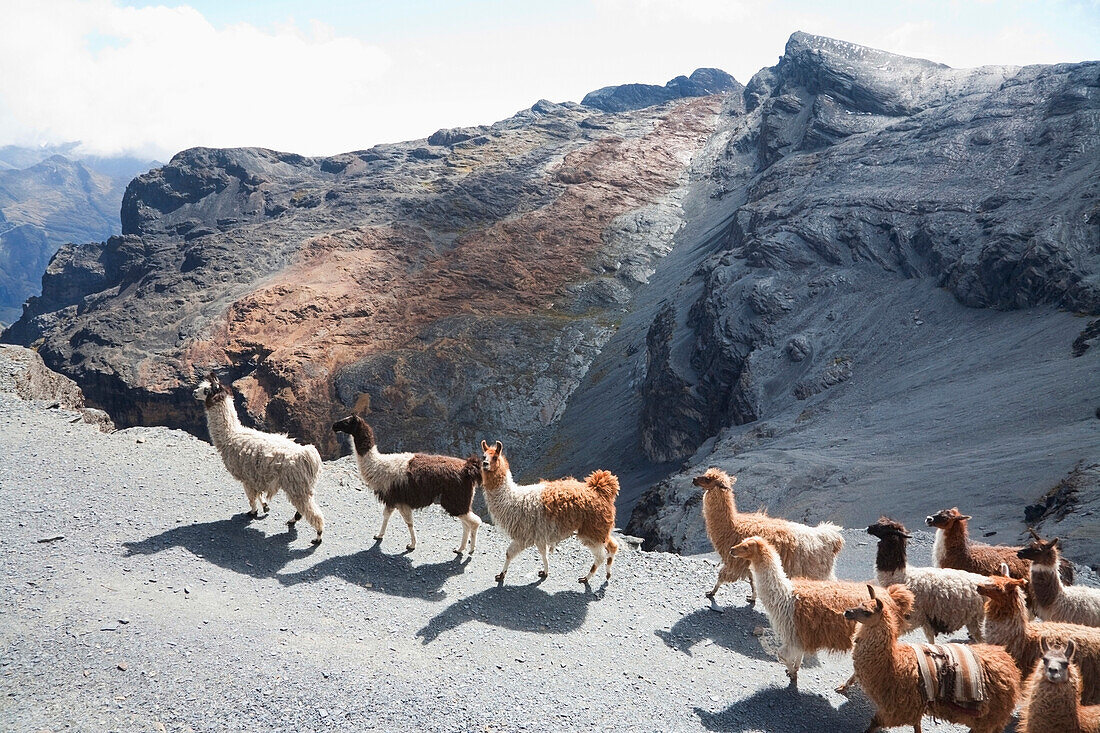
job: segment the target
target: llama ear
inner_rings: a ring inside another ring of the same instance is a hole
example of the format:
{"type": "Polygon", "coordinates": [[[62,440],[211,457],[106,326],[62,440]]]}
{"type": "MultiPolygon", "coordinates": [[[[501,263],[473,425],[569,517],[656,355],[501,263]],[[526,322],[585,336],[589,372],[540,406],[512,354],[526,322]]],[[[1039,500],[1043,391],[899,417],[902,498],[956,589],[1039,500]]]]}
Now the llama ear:
{"type": "Polygon", "coordinates": [[[876,597],[874,586],[870,584],[867,584],[867,588],[869,592],[870,598],[874,599],[878,599],[876,597]]]}
{"type": "Polygon", "coordinates": [[[1049,643],[1046,637],[1040,637],[1040,649],[1042,654],[1045,654],[1050,651],[1049,643]]]}
{"type": "Polygon", "coordinates": [[[881,613],[884,609],[884,605],[882,600],[878,598],[875,598],[876,610],[877,613],[881,613]]]}
{"type": "Polygon", "coordinates": [[[1010,577],[1011,573],[1008,565],[1002,562],[1000,566],[1000,574],[1005,577],[1010,577]]]}
{"type": "Polygon", "coordinates": [[[1055,537],[1049,544],[1049,547],[1053,548],[1055,547],[1059,547],[1060,545],[1060,538],[1055,537]]]}
{"type": "Polygon", "coordinates": [[[1072,639],[1068,639],[1066,643],[1065,651],[1065,655],[1068,661],[1072,661],[1076,647],[1076,642],[1072,639]]]}
{"type": "Polygon", "coordinates": [[[484,440],[481,441],[481,446],[482,452],[487,452],[489,448],[488,443],[484,440]]]}
{"type": "Polygon", "coordinates": [[[1042,539],[1035,529],[1032,527],[1028,527],[1027,530],[1033,538],[1037,541],[1041,541],[1042,539]]]}
{"type": "Polygon", "coordinates": [[[973,518],[969,515],[959,515],[958,520],[962,521],[966,521],[971,519],[973,518]]]}
{"type": "Polygon", "coordinates": [[[495,441],[494,447],[499,455],[503,456],[504,452],[504,447],[501,441],[495,441]]]}

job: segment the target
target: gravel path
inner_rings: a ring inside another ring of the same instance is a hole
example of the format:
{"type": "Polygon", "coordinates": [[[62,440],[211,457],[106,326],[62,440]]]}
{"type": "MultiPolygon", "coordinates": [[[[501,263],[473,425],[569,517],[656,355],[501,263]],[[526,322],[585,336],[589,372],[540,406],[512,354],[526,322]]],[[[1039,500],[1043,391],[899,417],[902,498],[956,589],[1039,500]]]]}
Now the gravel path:
{"type": "MultiPolygon", "coordinates": [[[[292,512],[284,498],[276,498],[268,518],[247,522],[243,491],[225,472],[211,446],[182,432],[138,427],[108,435],[71,420],[74,414],[0,395],[0,489],[14,515],[0,542],[0,649],[0,730],[386,730],[863,731],[872,711],[859,691],[848,700],[831,691],[851,673],[850,658],[828,655],[802,669],[799,692],[790,692],[769,631],[759,639],[752,632],[767,619],[744,605],[745,584],[722,589],[720,614],[702,596],[714,581],[714,560],[635,551],[624,545],[612,582],[586,588],[575,581],[591,557],[571,540],[552,556],[550,579],[537,583],[538,555],[531,549],[516,561],[503,588],[493,583],[507,541],[492,526],[483,526],[475,558],[459,561],[451,551],[461,535],[460,524],[435,509],[418,514],[419,549],[405,554],[407,535],[398,521],[380,545],[371,540],[380,518],[379,505],[362,486],[350,458],[326,464],[317,497],[329,521],[322,546],[310,546],[311,530],[288,534],[284,521],[292,512]]],[[[851,532],[840,575],[857,579],[870,575],[873,549],[864,534],[851,532]]],[[[961,730],[951,726],[925,725],[925,731],[961,730]]]]}

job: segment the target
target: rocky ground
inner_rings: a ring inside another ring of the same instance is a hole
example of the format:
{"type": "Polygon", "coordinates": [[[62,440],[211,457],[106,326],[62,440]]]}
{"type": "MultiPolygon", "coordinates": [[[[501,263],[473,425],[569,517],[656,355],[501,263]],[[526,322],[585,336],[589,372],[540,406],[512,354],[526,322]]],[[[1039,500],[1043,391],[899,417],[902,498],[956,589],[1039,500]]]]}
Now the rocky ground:
{"type": "MultiPolygon", "coordinates": [[[[13,731],[110,730],[586,730],[861,731],[871,717],[870,703],[857,691],[849,700],[831,691],[852,671],[849,658],[825,657],[804,667],[799,692],[789,690],[769,630],[760,639],[752,632],[767,619],[744,604],[745,584],[724,588],[715,609],[702,597],[716,573],[713,560],[639,551],[625,544],[612,581],[585,587],[574,580],[589,560],[576,543],[566,541],[552,559],[550,579],[537,581],[537,555],[531,550],[516,561],[504,586],[493,583],[507,540],[489,524],[482,529],[476,556],[459,559],[451,551],[461,534],[458,523],[433,510],[418,514],[419,548],[405,553],[406,534],[398,522],[381,543],[371,541],[381,514],[347,458],[326,464],[317,495],[329,521],[322,546],[310,546],[311,531],[287,532],[288,503],[278,497],[266,519],[248,521],[242,491],[223,469],[212,446],[186,433],[162,428],[133,428],[108,434],[72,418],[78,414],[0,391],[0,489],[13,513],[0,550],[0,728],[13,731]]],[[[873,548],[865,534],[851,530],[839,570],[843,577],[861,579],[871,574],[873,548]]],[[[914,555],[927,562],[931,538],[920,532],[914,555]]],[[[956,730],[950,726],[929,725],[924,730],[956,730]]]]}

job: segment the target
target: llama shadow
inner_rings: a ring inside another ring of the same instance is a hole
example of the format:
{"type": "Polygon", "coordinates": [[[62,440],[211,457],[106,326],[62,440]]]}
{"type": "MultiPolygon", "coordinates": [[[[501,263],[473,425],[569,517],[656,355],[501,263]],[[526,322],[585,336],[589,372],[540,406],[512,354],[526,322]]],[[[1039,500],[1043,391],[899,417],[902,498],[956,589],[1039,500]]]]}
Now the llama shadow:
{"type": "Polygon", "coordinates": [[[713,712],[696,707],[695,711],[704,727],[710,730],[735,732],[765,729],[772,733],[801,733],[812,730],[825,731],[864,730],[872,718],[873,708],[869,700],[858,689],[837,708],[824,696],[812,693],[802,693],[791,686],[765,688],[721,711],[713,712]]]}
{"type": "Polygon", "coordinates": [[[381,541],[376,540],[370,548],[353,554],[328,558],[300,572],[276,574],[276,578],[285,586],[316,581],[329,576],[340,578],[350,584],[369,589],[389,595],[435,601],[443,600],[446,596],[443,586],[448,579],[464,572],[472,558],[467,555],[465,559],[457,555],[446,561],[434,563],[414,565],[409,552],[392,555],[381,553],[381,541]]]}
{"type": "Polygon", "coordinates": [[[313,545],[292,548],[289,544],[299,537],[297,529],[287,527],[272,516],[267,518],[266,524],[278,528],[281,524],[282,530],[269,535],[252,526],[252,522],[265,520],[253,520],[245,512],[228,519],[178,526],[140,541],[123,543],[127,557],[138,555],[151,555],[173,547],[182,547],[198,557],[225,569],[259,578],[271,577],[293,560],[307,557],[318,548],[313,545]]]}
{"type": "Polygon", "coordinates": [[[580,628],[584,622],[589,604],[604,597],[606,585],[594,590],[587,586],[582,590],[565,590],[550,594],[538,587],[542,581],[526,585],[497,585],[453,603],[432,619],[416,633],[424,645],[434,642],[444,632],[455,629],[467,622],[476,621],[513,630],[544,634],[563,634],[580,628]]]}
{"type": "Polygon", "coordinates": [[[764,648],[760,639],[751,634],[756,626],[769,627],[766,616],[753,608],[745,607],[719,614],[708,608],[697,610],[681,618],[667,631],[658,629],[655,633],[667,646],[691,657],[693,646],[708,640],[720,647],[744,656],[771,661],[776,659],[775,654],[764,648]]]}

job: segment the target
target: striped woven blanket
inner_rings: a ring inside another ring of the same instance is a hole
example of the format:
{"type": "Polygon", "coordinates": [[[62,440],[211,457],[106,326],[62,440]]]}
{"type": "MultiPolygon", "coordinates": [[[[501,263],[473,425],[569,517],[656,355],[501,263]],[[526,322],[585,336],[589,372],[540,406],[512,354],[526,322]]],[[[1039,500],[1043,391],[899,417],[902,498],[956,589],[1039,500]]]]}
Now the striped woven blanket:
{"type": "Polygon", "coordinates": [[[962,644],[911,644],[915,651],[921,678],[922,690],[926,701],[954,704],[966,707],[971,707],[986,700],[980,661],[969,646],[962,644]]]}

